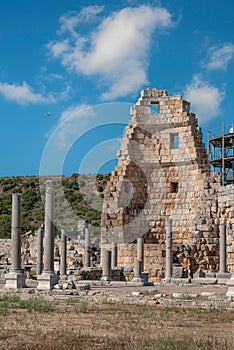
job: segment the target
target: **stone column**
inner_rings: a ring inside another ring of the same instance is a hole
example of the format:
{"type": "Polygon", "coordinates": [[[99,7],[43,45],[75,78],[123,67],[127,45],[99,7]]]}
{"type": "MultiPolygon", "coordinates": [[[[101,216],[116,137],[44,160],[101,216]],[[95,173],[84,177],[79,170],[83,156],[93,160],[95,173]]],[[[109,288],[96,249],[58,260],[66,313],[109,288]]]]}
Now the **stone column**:
{"type": "Polygon", "coordinates": [[[12,211],[11,234],[11,268],[9,274],[6,275],[5,280],[5,287],[8,288],[15,288],[13,289],[25,287],[25,281],[26,277],[23,273],[21,266],[21,194],[12,194],[12,211]]]}
{"type": "Polygon", "coordinates": [[[219,272],[221,273],[225,273],[226,271],[226,226],[225,224],[221,224],[219,228],[220,233],[219,237],[220,255],[219,272]]]}
{"type": "Polygon", "coordinates": [[[142,260],[136,259],[134,261],[134,275],[133,282],[142,282],[144,281],[141,276],[142,270],[142,260]]]}
{"type": "Polygon", "coordinates": [[[12,213],[11,234],[11,243],[12,245],[11,250],[12,248],[11,255],[11,271],[14,272],[22,272],[21,267],[21,194],[12,194],[12,213]]]}
{"type": "Polygon", "coordinates": [[[43,269],[43,243],[44,229],[44,225],[41,225],[41,226],[38,231],[37,248],[37,276],[41,274],[43,269]]]}
{"type": "Polygon", "coordinates": [[[165,278],[166,280],[170,280],[172,276],[172,263],[173,259],[172,242],[172,219],[167,219],[166,226],[166,265],[165,278]]]}
{"type": "Polygon", "coordinates": [[[138,237],[140,238],[137,238],[137,259],[142,261],[142,270],[141,272],[145,271],[144,270],[144,239],[142,237],[138,237]]]}
{"type": "Polygon", "coordinates": [[[89,225],[87,221],[85,221],[84,232],[85,230],[85,244],[84,261],[84,267],[86,268],[90,267],[91,249],[90,234],[89,225]]]}
{"type": "Polygon", "coordinates": [[[219,271],[216,276],[218,278],[223,278],[228,279],[231,277],[231,273],[227,272],[226,269],[227,268],[226,261],[226,225],[224,224],[220,224],[219,227],[219,246],[220,250],[219,259],[219,271]]]}
{"type": "Polygon", "coordinates": [[[45,237],[44,258],[44,272],[49,273],[54,273],[54,231],[55,233],[54,226],[54,196],[53,183],[50,179],[46,181],[45,213],[45,237]]]}
{"type": "Polygon", "coordinates": [[[62,276],[66,276],[67,262],[67,239],[66,232],[67,231],[63,230],[61,232],[61,245],[60,262],[60,277],[62,276]]]}
{"type": "Polygon", "coordinates": [[[111,245],[111,269],[113,269],[117,267],[117,242],[112,242],[111,245]]]}
{"type": "Polygon", "coordinates": [[[102,259],[101,263],[102,267],[102,280],[106,281],[110,281],[111,267],[111,251],[107,250],[104,250],[102,255],[102,259]]]}
{"type": "Polygon", "coordinates": [[[45,243],[44,250],[44,268],[42,274],[38,278],[38,289],[42,289],[51,290],[58,280],[58,276],[54,272],[54,237],[55,233],[54,220],[54,194],[53,183],[51,180],[47,180],[45,184],[46,188],[45,197],[45,232],[44,245],[45,243]]]}

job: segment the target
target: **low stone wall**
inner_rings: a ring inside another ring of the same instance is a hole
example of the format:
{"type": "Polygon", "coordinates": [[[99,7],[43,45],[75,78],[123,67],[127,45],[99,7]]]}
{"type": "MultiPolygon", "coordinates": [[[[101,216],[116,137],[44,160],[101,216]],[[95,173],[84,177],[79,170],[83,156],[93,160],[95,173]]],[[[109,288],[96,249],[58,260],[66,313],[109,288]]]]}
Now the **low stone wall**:
{"type": "MultiPolygon", "coordinates": [[[[165,247],[160,246],[156,244],[144,244],[144,271],[148,272],[149,281],[156,281],[163,277],[164,277],[165,261],[164,256],[165,258],[165,247]]],[[[118,248],[118,256],[117,263],[119,267],[134,267],[134,261],[137,257],[137,244],[121,244],[118,248]]]]}

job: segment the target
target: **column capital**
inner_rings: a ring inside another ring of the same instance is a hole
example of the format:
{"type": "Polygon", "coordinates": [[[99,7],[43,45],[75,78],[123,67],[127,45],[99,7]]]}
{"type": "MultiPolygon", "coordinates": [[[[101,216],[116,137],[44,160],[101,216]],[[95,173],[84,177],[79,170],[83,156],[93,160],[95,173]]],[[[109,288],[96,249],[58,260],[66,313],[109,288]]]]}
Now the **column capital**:
{"type": "Polygon", "coordinates": [[[45,182],[46,192],[48,193],[52,193],[53,191],[53,181],[51,180],[46,180],[45,182]]]}

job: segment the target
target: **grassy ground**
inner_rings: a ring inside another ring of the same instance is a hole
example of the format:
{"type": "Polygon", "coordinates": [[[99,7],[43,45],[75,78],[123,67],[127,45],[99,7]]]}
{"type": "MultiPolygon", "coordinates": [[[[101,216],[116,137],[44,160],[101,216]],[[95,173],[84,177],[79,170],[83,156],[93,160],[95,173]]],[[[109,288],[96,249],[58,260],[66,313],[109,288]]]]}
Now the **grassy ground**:
{"type": "Polygon", "coordinates": [[[199,307],[188,308],[174,307],[176,306],[164,307],[158,305],[111,303],[104,299],[102,302],[89,302],[70,299],[66,301],[47,301],[34,297],[24,300],[17,295],[3,295],[0,299],[0,349],[48,350],[103,349],[122,349],[141,350],[150,349],[165,350],[216,349],[229,350],[233,349],[234,337],[234,310],[219,309],[203,309],[199,307]]]}

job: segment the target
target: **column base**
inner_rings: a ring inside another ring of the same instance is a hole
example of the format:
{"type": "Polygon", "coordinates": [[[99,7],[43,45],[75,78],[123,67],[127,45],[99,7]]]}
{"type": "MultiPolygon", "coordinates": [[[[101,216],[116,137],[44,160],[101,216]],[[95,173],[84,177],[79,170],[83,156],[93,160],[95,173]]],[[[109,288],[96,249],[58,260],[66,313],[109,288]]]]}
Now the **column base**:
{"type": "Polygon", "coordinates": [[[134,277],[132,281],[133,282],[144,282],[144,279],[140,277],[134,277]]]}
{"type": "Polygon", "coordinates": [[[162,279],[162,282],[165,283],[171,283],[172,277],[166,277],[162,279]]]}
{"type": "Polygon", "coordinates": [[[216,275],[217,278],[223,278],[230,279],[232,275],[230,272],[218,272],[216,275]]]}
{"type": "Polygon", "coordinates": [[[108,276],[103,276],[102,278],[101,276],[101,281],[103,281],[110,282],[111,280],[112,279],[108,276]]]}
{"type": "Polygon", "coordinates": [[[5,277],[5,283],[4,288],[13,289],[25,288],[26,286],[25,279],[26,281],[26,275],[22,272],[9,272],[5,277]]]}
{"type": "Polygon", "coordinates": [[[234,275],[231,275],[233,276],[229,279],[231,280],[228,280],[226,284],[228,288],[228,290],[226,294],[227,297],[234,297],[234,275]]]}
{"type": "Polygon", "coordinates": [[[39,290],[52,290],[56,283],[57,285],[59,278],[59,276],[54,273],[51,273],[43,272],[41,275],[37,276],[38,285],[37,288],[39,290]]]}

